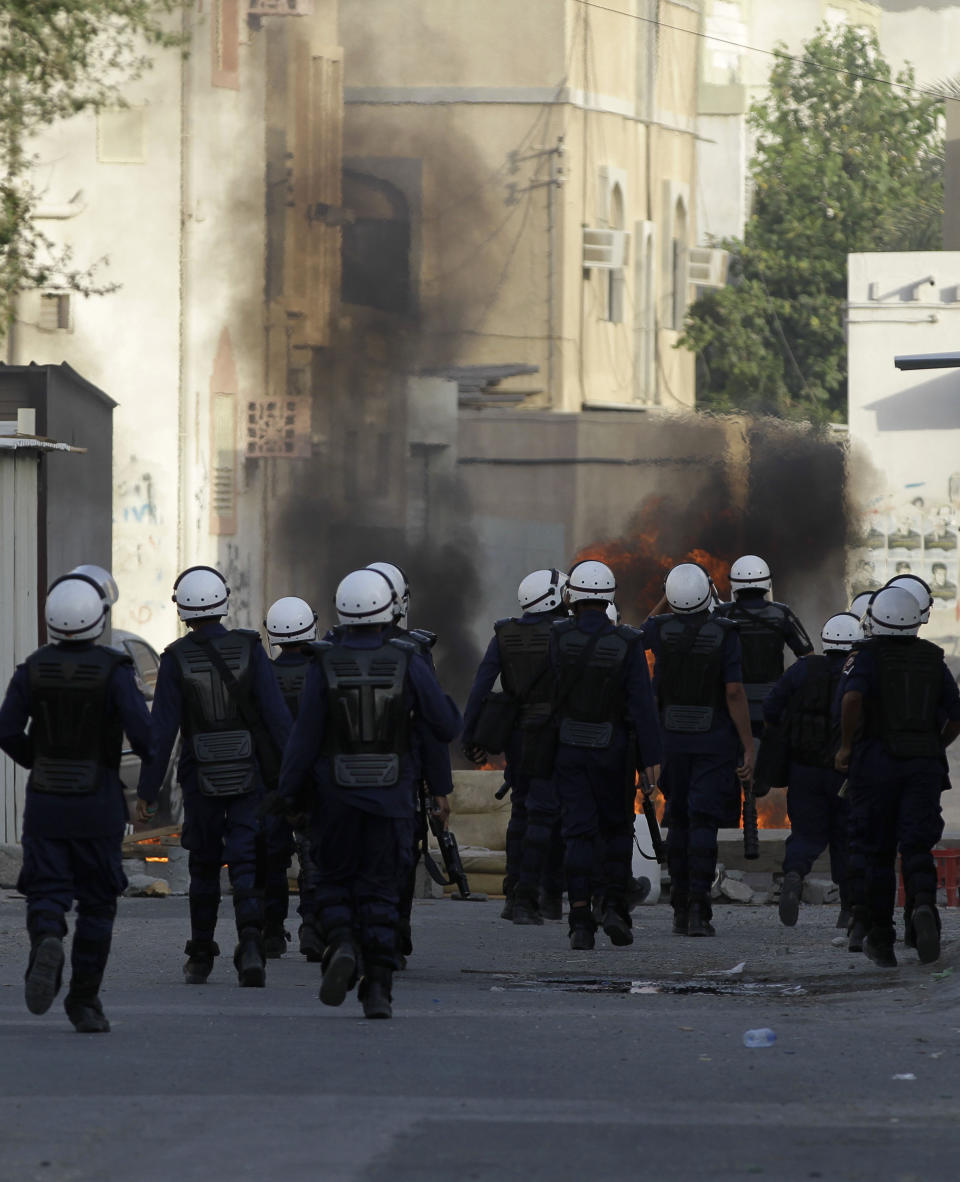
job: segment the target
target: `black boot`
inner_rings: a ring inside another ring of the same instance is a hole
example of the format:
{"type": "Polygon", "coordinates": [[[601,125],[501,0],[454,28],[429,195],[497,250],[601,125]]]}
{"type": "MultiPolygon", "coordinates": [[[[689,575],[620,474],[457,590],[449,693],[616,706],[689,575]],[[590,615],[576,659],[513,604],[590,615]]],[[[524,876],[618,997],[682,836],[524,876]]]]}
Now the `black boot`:
{"type": "Polygon", "coordinates": [[[595,940],[596,922],[589,907],[571,907],[569,915],[569,940],[571,950],[592,950],[595,946],[595,940]]]}
{"type": "Polygon", "coordinates": [[[239,940],[234,953],[234,961],[240,987],[265,987],[265,960],[262,936],[259,928],[243,928],[239,934],[239,940]]]}
{"type": "Polygon", "coordinates": [[[263,930],[263,949],[265,957],[271,959],[281,958],[286,950],[286,945],[290,938],[285,928],[282,920],[267,920],[263,930]]]}
{"type": "Polygon", "coordinates": [[[894,935],[892,930],[873,926],[868,932],[863,943],[863,952],[876,964],[880,967],[889,968],[896,968],[898,963],[894,951],[894,935]]]}
{"type": "Polygon", "coordinates": [[[916,947],[920,962],[926,964],[935,962],[940,956],[940,920],[935,906],[924,903],[915,906],[911,918],[916,947]]]}
{"type": "Polygon", "coordinates": [[[515,895],[515,889],[512,887],[508,889],[505,884],[504,891],[504,904],[499,917],[508,921],[513,921],[515,895]]]}
{"type": "Polygon", "coordinates": [[[838,929],[848,931],[853,918],[852,911],[841,903],[835,926],[838,929]]]}
{"type": "Polygon", "coordinates": [[[333,933],[324,953],[323,976],[318,997],[325,1005],[336,1006],[341,1005],[350,989],[355,985],[357,977],[357,954],[352,937],[349,933],[342,936],[333,933]]]}
{"type": "Polygon", "coordinates": [[[541,926],[544,922],[543,917],[540,913],[537,894],[521,886],[517,888],[514,897],[514,904],[512,922],[517,925],[534,926],[541,926]]]}
{"type": "Polygon", "coordinates": [[[388,1019],[392,1017],[392,971],[382,966],[372,966],[361,983],[358,993],[363,1006],[364,1017],[372,1019],[388,1019]]]}
{"type": "Polygon", "coordinates": [[[28,1010],[37,1016],[48,1011],[61,986],[64,961],[65,959],[62,938],[51,934],[38,937],[33,943],[25,976],[25,999],[28,1010]]]}
{"type": "Polygon", "coordinates": [[[703,900],[691,900],[688,910],[687,935],[691,937],[712,937],[716,935],[716,931],[710,921],[712,917],[712,911],[709,903],[703,900]]]}
{"type": "Polygon", "coordinates": [[[563,903],[562,894],[551,894],[542,889],[539,896],[539,912],[544,920],[561,921],[563,917],[563,903]]]}
{"type": "Polygon", "coordinates": [[[855,906],[852,909],[852,918],[848,933],[848,950],[853,953],[862,952],[869,924],[869,913],[865,907],[855,906]]]}
{"type": "Polygon", "coordinates": [[[779,917],[782,924],[786,926],[794,926],[797,922],[804,878],[797,872],[791,871],[784,874],[782,882],[779,903],[779,917]]]}
{"type": "Polygon", "coordinates": [[[71,979],[69,990],[64,1002],[64,1010],[78,1033],[105,1033],[110,1031],[110,1024],[104,1014],[98,994],[101,976],[79,977],[75,973],[71,979]]]}
{"type": "Polygon", "coordinates": [[[411,956],[413,951],[412,934],[412,929],[410,919],[401,918],[397,922],[397,945],[400,955],[405,958],[411,956]]]}
{"type": "Polygon", "coordinates": [[[215,957],[220,956],[220,949],[214,940],[192,939],[187,941],[184,951],[188,958],[183,967],[185,983],[193,985],[204,984],[212,971],[215,957]]]}
{"type": "Polygon", "coordinates": [[[305,920],[300,926],[298,935],[299,939],[299,952],[311,963],[318,963],[322,961],[324,943],[320,931],[313,920],[305,920]]]}
{"type": "Polygon", "coordinates": [[[672,888],[670,894],[670,902],[673,912],[672,935],[687,935],[688,921],[689,901],[686,891],[678,888],[672,888]]]}
{"type": "Polygon", "coordinates": [[[631,920],[626,908],[623,904],[610,903],[605,909],[603,919],[603,930],[613,945],[620,947],[633,944],[633,937],[631,920]]]}

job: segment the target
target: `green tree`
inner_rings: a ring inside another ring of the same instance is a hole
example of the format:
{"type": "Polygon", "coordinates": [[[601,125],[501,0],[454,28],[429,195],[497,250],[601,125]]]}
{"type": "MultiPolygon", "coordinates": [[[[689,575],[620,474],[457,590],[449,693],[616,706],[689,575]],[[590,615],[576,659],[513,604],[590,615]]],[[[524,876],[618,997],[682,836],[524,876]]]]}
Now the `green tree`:
{"type": "Polygon", "coordinates": [[[755,197],[743,238],[718,243],[731,252],[729,286],[709,293],[692,305],[680,345],[698,354],[698,403],[710,409],[735,409],[820,421],[846,418],[845,303],[848,252],[939,249],[943,191],[942,99],[916,92],[911,68],[893,76],[873,33],[851,27],[819,31],[797,59],[778,52],[767,96],[752,107],[748,119],[757,139],[751,169],[755,197]]]}
{"type": "Polygon", "coordinates": [[[45,126],[84,111],[123,103],[121,86],[149,67],[153,50],[182,43],[163,17],[184,5],[184,0],[0,0],[0,279],[0,330],[12,320],[16,292],[31,286],[61,285],[89,293],[108,289],[98,283],[92,267],[75,267],[68,251],[55,248],[33,219],[38,197],[31,180],[32,154],[29,141],[45,126]]]}

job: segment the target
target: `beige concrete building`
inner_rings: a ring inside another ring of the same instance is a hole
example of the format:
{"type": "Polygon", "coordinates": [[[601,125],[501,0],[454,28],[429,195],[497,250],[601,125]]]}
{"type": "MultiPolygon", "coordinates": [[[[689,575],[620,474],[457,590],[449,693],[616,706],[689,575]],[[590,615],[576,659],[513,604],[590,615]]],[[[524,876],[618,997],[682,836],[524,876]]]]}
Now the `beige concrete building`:
{"type": "Polygon", "coordinates": [[[8,362],[67,362],[119,402],[114,421],[114,570],[121,592],[114,622],[163,646],[177,634],[170,589],[177,570],[194,563],[220,564],[233,584],[233,620],[258,625],[264,604],[268,504],[289,477],[289,468],[311,455],[310,362],[313,350],[330,344],[339,279],[339,229],[328,214],[340,201],[341,68],[336,0],[199,0],[180,16],[190,53],[163,52],[145,77],[123,89],[128,106],[54,126],[36,145],[41,227],[54,242],[71,247],[78,266],[103,258],[98,279],[118,286],[112,294],[84,299],[68,291],[25,291],[7,345],[8,362]]]}
{"type": "Polygon", "coordinates": [[[693,360],[674,348],[691,291],[688,248],[696,239],[695,170],[696,76],[701,16],[699,0],[623,0],[615,6],[594,6],[571,0],[423,0],[367,0],[343,4],[341,23],[345,63],[344,312],[367,304],[415,324],[417,361],[423,370],[470,366],[533,366],[537,368],[496,388],[525,407],[577,412],[583,407],[693,406],[693,360]],[[384,259],[402,262],[389,281],[384,278],[384,259]]]}

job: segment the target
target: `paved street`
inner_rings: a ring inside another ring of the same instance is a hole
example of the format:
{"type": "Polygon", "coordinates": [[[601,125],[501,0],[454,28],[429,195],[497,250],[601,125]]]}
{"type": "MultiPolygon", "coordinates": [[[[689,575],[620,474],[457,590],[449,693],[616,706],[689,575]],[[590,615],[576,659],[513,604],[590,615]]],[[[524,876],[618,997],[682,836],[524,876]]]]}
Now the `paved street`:
{"type": "Polygon", "coordinates": [[[795,930],[780,928],[773,907],[717,906],[715,941],[672,938],[665,905],[641,910],[636,945],[616,951],[601,937],[595,954],[567,952],[564,925],[522,930],[497,919],[500,903],[422,902],[415,913],[417,952],[396,986],[394,1022],[365,1022],[353,996],[338,1010],[322,1007],[315,997],[320,974],[294,953],[271,965],[266,991],[238,990],[226,955],[206,988],[186,988],[180,981],[186,900],[123,900],[103,1002],[115,1029],[108,1037],[75,1035],[57,1002],[46,1017],[31,1017],[22,1003],[23,902],[9,893],[0,900],[0,1176],[1,1182],[107,1180],[210,1182],[233,1179],[445,1180],[450,1179],[861,1179],[927,1182],[956,1176],[960,1152],[960,911],[946,912],[947,943],[940,964],[922,968],[908,951],[898,972],[883,972],[832,944],[835,908],[806,908],[795,930]],[[777,1032],[772,1048],[744,1049],[743,1031],[768,1025],[777,1032]]]}

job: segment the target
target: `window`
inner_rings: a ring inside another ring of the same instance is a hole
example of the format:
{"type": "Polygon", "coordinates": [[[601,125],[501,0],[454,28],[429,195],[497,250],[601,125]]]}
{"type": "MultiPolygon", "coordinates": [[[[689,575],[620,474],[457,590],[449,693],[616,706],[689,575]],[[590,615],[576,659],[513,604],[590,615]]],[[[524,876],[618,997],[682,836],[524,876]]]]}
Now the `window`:
{"type": "Polygon", "coordinates": [[[654,404],[657,400],[656,377],[656,278],[655,274],[656,246],[655,226],[653,222],[643,221],[636,224],[635,296],[635,399],[642,403],[654,404]]]}
{"type": "Polygon", "coordinates": [[[70,295],[66,293],[48,293],[41,293],[37,327],[46,331],[69,331],[71,327],[70,320],[70,295]]]}
{"type": "Polygon", "coordinates": [[[212,86],[239,89],[239,8],[240,0],[213,0],[211,31],[212,74],[211,79],[212,86]]]}
{"type": "Polygon", "coordinates": [[[343,176],[343,205],[352,218],[342,230],[342,297],[345,302],[406,316],[412,315],[411,262],[411,226],[408,202],[399,188],[389,182],[368,174],[345,170],[343,176]]]}

